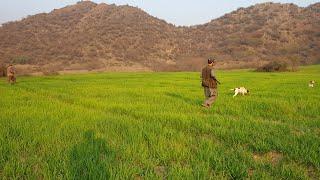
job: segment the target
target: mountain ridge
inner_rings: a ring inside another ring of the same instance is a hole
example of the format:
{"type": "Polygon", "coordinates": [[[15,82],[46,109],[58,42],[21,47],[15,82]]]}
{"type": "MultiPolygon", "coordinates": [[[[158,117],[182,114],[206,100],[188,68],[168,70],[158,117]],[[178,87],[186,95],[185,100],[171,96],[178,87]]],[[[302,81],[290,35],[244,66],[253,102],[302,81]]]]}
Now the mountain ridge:
{"type": "Polygon", "coordinates": [[[50,12],[30,16],[20,21],[5,23],[0,29],[0,63],[5,64],[11,62],[18,64],[27,72],[64,71],[73,70],[152,71],[198,70],[203,64],[208,56],[216,56],[220,61],[217,65],[222,68],[256,67],[273,60],[290,60],[294,59],[302,64],[311,64],[320,62],[319,53],[320,46],[319,41],[319,2],[304,8],[299,7],[293,4],[265,3],[259,4],[245,8],[241,8],[204,24],[189,27],[183,26],[176,26],[158,18],[151,16],[139,8],[133,7],[127,5],[117,6],[113,4],[97,4],[92,2],[84,1],[60,9],[56,9],[50,12]]]}

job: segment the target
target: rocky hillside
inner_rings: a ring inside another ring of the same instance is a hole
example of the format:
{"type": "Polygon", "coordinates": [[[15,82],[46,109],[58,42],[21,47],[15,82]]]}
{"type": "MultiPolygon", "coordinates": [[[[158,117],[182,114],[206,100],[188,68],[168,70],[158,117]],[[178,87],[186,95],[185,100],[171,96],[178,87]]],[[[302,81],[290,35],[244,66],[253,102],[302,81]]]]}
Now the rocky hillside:
{"type": "Polygon", "coordinates": [[[46,72],[83,70],[120,71],[139,71],[198,70],[208,56],[213,55],[220,59],[219,66],[224,68],[257,66],[272,60],[278,60],[298,61],[304,64],[318,63],[320,59],[320,13],[319,2],[306,8],[302,8],[292,4],[282,4],[268,3],[260,4],[247,8],[242,8],[206,24],[189,27],[177,27],[164,21],[149,15],[140,9],[134,7],[103,4],[97,4],[87,1],[82,2],[46,13],[30,16],[20,21],[5,23],[0,28],[0,63],[5,64],[11,62],[15,63],[24,72],[46,72]]]}
{"type": "Polygon", "coordinates": [[[188,30],[188,33],[193,45],[193,49],[198,49],[200,53],[216,54],[221,59],[225,61],[239,61],[235,63],[241,63],[246,62],[251,65],[254,61],[258,65],[262,62],[274,60],[279,60],[298,61],[303,64],[319,63],[320,59],[320,12],[319,3],[305,8],[301,8],[293,4],[263,3],[247,8],[241,8],[218,19],[212,21],[206,24],[194,27],[188,30]]]}

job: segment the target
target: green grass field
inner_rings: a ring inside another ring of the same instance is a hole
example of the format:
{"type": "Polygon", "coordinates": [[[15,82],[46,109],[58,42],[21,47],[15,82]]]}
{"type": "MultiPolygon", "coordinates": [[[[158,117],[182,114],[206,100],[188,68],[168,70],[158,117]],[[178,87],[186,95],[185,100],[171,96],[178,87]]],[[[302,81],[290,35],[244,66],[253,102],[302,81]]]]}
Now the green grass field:
{"type": "Polygon", "coordinates": [[[219,97],[212,109],[205,109],[200,106],[204,98],[200,82],[199,73],[110,73],[40,77],[19,77],[16,85],[12,86],[7,84],[3,78],[0,82],[0,179],[173,179],[320,179],[320,84],[313,89],[308,87],[309,80],[320,82],[320,66],[303,67],[298,73],[259,73],[246,70],[228,71],[218,71],[217,75],[222,83],[219,87],[219,97]],[[233,92],[228,89],[245,85],[250,91],[251,95],[232,98],[233,92]]]}

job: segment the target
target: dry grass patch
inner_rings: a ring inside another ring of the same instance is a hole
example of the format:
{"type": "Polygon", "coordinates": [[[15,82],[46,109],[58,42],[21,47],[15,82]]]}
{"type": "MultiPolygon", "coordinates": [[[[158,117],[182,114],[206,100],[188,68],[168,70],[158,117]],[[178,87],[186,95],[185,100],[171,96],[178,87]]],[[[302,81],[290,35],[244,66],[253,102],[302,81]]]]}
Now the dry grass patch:
{"type": "Polygon", "coordinates": [[[317,171],[314,167],[310,166],[311,167],[308,167],[307,171],[308,177],[311,179],[315,179],[313,180],[319,179],[320,175],[320,174],[319,170],[317,173],[317,171]]]}
{"type": "Polygon", "coordinates": [[[267,161],[269,162],[273,165],[275,165],[279,163],[283,157],[283,154],[279,152],[274,151],[270,151],[270,152],[262,154],[255,154],[253,155],[253,159],[256,161],[267,161]]]}
{"type": "Polygon", "coordinates": [[[154,169],[155,174],[160,177],[163,177],[163,179],[166,175],[166,167],[164,166],[156,166],[154,169]]]}

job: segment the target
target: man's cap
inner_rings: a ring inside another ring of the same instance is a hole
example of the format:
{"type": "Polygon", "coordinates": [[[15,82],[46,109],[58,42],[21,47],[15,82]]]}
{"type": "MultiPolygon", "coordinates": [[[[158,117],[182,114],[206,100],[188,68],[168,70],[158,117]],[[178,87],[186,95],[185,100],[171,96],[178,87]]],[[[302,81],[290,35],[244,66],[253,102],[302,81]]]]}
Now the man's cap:
{"type": "Polygon", "coordinates": [[[209,57],[208,60],[208,64],[214,63],[215,62],[215,58],[213,57],[209,57]]]}

